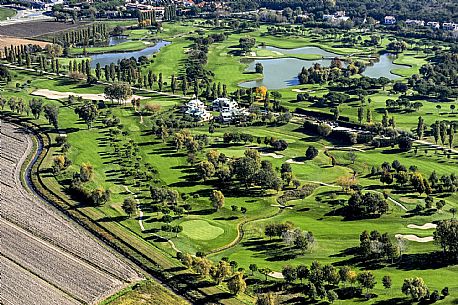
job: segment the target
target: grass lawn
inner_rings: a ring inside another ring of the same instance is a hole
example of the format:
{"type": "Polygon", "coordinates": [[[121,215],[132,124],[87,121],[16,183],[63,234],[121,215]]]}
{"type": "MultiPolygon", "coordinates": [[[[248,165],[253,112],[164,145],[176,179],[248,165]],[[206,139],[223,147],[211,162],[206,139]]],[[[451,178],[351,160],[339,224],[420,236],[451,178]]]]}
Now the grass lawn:
{"type": "MultiPolygon", "coordinates": [[[[86,48],[86,52],[90,54],[105,53],[123,52],[136,51],[141,50],[147,47],[149,45],[142,41],[137,40],[135,41],[130,41],[121,43],[113,46],[99,47],[92,47],[86,48]]],[[[80,55],[84,53],[84,48],[71,48],[69,53],[76,55],[80,55]]]]}
{"type": "Polygon", "coordinates": [[[187,236],[192,239],[199,240],[210,240],[215,238],[224,233],[224,229],[211,225],[208,221],[202,220],[190,220],[188,221],[184,221],[179,224],[183,227],[183,234],[187,236]]]}
{"type": "Polygon", "coordinates": [[[0,7],[0,21],[2,21],[12,17],[16,15],[16,10],[8,8],[0,7]]]}
{"type": "Polygon", "coordinates": [[[101,303],[100,305],[135,305],[139,304],[154,305],[182,305],[189,304],[182,299],[178,297],[173,295],[160,284],[156,282],[152,281],[144,281],[144,282],[130,287],[122,291],[116,295],[109,299],[101,303]]]}

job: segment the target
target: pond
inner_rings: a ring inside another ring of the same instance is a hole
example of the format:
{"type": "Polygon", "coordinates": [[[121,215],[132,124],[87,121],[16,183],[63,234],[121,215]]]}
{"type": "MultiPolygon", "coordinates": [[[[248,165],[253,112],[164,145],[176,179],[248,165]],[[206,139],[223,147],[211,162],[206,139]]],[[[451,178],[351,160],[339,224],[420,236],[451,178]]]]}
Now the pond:
{"type": "MultiPolygon", "coordinates": [[[[335,57],[339,57],[339,55],[331,52],[326,51],[318,47],[305,47],[293,49],[284,49],[272,47],[266,47],[267,50],[284,54],[317,54],[321,55],[326,59],[316,60],[305,60],[294,58],[255,59],[246,61],[248,63],[247,72],[254,72],[256,63],[261,63],[264,68],[264,78],[258,80],[242,82],[238,86],[249,88],[263,86],[273,90],[285,88],[291,86],[295,86],[300,84],[297,76],[303,67],[309,68],[318,63],[326,67],[330,66],[331,59],[335,57]]],[[[387,53],[380,56],[380,61],[376,62],[371,66],[368,66],[362,75],[375,78],[386,77],[391,80],[401,78],[391,72],[391,70],[401,68],[407,68],[408,66],[396,64],[392,63],[395,57],[387,53]]]]}
{"type": "Polygon", "coordinates": [[[128,39],[128,36],[124,35],[120,35],[118,36],[110,36],[108,40],[108,46],[114,46],[119,44],[122,43],[132,41],[128,39]]]}
{"type": "Polygon", "coordinates": [[[91,67],[94,68],[96,67],[97,63],[100,63],[101,67],[103,67],[112,63],[116,63],[122,59],[134,57],[136,59],[142,56],[146,56],[148,57],[157,52],[163,47],[172,43],[168,41],[159,41],[154,45],[138,51],[111,53],[98,54],[90,56],[91,60],[91,67]]]}
{"type": "Polygon", "coordinates": [[[372,65],[367,67],[366,68],[362,75],[373,78],[385,77],[391,80],[399,79],[401,77],[390,72],[395,69],[405,68],[409,68],[409,66],[392,63],[396,59],[395,55],[389,53],[385,53],[380,56],[380,60],[372,65]]]}

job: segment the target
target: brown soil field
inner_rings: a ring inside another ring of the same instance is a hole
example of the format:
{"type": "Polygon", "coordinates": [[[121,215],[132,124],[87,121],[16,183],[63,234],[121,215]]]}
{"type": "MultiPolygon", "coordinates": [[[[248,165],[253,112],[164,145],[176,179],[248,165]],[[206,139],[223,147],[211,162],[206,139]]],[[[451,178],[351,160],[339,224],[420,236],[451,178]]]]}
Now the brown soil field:
{"type": "Polygon", "coordinates": [[[31,44],[34,45],[38,45],[42,47],[44,47],[50,43],[48,42],[21,38],[6,36],[1,36],[0,34],[0,49],[3,50],[4,46],[9,47],[12,45],[16,46],[17,45],[27,45],[31,44]]]}
{"type": "Polygon", "coordinates": [[[2,252],[0,256],[0,270],[7,270],[12,277],[2,285],[2,290],[7,292],[0,294],[0,304],[94,304],[132,283],[141,280],[141,276],[136,269],[74,222],[49,204],[41,200],[23,186],[20,179],[22,166],[33,147],[32,137],[28,133],[17,126],[2,121],[0,132],[1,149],[0,158],[0,177],[1,211],[0,230],[2,234],[2,252]],[[18,303],[13,291],[20,286],[23,299],[18,303]],[[46,299],[42,302],[37,300],[41,297],[46,299]]]}
{"type": "Polygon", "coordinates": [[[8,25],[0,26],[0,34],[6,36],[25,38],[30,38],[43,35],[62,31],[77,27],[86,23],[73,24],[53,21],[34,21],[30,22],[8,25]]]}

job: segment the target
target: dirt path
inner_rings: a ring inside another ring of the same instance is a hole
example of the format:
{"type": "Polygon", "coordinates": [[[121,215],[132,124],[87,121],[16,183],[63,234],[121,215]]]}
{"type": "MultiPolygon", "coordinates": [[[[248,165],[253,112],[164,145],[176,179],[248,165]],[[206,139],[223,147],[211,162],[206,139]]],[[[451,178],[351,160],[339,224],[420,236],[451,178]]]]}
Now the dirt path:
{"type": "Polygon", "coordinates": [[[438,148],[446,150],[451,150],[454,154],[458,154],[458,150],[451,148],[447,148],[440,145],[436,144],[423,140],[416,140],[413,142],[429,146],[436,149],[438,148]]]}
{"type": "MultiPolygon", "coordinates": [[[[145,229],[143,223],[143,218],[144,214],[142,210],[141,211],[141,207],[139,199],[137,198],[137,194],[133,193],[128,187],[129,186],[123,186],[126,191],[127,192],[133,195],[134,199],[136,200],[138,212],[139,212],[139,220],[138,220],[140,228],[141,228],[142,232],[146,230],[145,229]]],[[[147,233],[164,240],[165,240],[169,243],[173,250],[177,252],[181,252],[176,246],[173,241],[158,234],[154,233],[147,233]]]]}

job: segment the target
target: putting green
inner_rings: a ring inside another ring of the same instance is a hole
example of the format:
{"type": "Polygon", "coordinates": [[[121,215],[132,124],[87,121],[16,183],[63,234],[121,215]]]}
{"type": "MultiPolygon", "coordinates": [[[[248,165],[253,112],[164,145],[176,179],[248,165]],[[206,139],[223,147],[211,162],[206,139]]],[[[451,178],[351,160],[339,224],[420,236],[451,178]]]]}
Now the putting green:
{"type": "Polygon", "coordinates": [[[211,225],[207,221],[203,220],[190,220],[180,223],[183,228],[183,234],[187,236],[192,239],[199,240],[211,240],[216,238],[225,232],[222,228],[211,225]]]}

